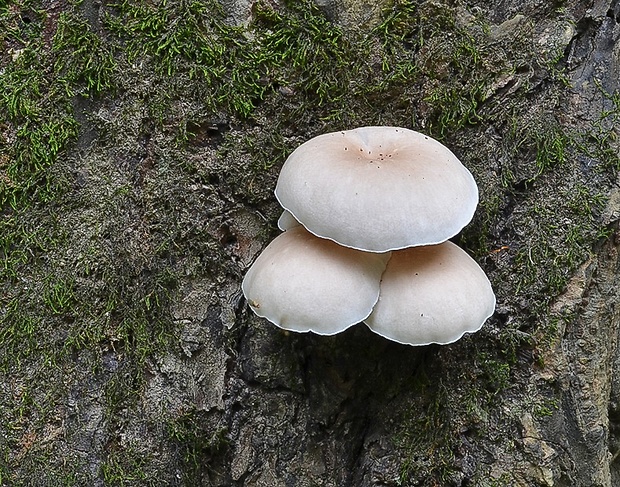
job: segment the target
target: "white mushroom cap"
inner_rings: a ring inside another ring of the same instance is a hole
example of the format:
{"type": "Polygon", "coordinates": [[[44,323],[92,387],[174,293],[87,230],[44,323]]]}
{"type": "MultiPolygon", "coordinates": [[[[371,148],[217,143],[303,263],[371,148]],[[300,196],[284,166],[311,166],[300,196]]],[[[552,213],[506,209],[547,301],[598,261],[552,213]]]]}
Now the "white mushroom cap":
{"type": "Polygon", "coordinates": [[[275,191],[279,203],[311,232],[345,246],[373,252],[382,252],[414,246],[440,243],[455,235],[471,220],[478,202],[478,190],[472,175],[446,147],[429,137],[408,129],[392,127],[364,127],[352,130],[325,134],[314,138],[301,145],[288,158],[281,171],[275,191]]]}
{"type": "Polygon", "coordinates": [[[368,317],[379,296],[380,280],[390,254],[368,253],[340,246],[329,240],[319,238],[309,233],[300,225],[281,234],[265,248],[248,271],[242,283],[242,290],[253,311],[259,316],[266,318],[281,328],[292,331],[303,332],[311,331],[323,335],[332,335],[340,332],[368,317]]]}
{"type": "Polygon", "coordinates": [[[283,231],[289,230],[289,229],[300,225],[300,224],[291,213],[286,210],[284,210],[278,220],[277,225],[280,230],[283,231]]]}
{"type": "Polygon", "coordinates": [[[439,245],[412,248],[393,252],[382,279],[380,298],[373,311],[365,322],[371,330],[391,340],[410,345],[426,345],[432,343],[447,344],[459,340],[465,332],[476,332],[495,310],[495,297],[488,279],[476,262],[457,246],[449,241],[439,245]]]}

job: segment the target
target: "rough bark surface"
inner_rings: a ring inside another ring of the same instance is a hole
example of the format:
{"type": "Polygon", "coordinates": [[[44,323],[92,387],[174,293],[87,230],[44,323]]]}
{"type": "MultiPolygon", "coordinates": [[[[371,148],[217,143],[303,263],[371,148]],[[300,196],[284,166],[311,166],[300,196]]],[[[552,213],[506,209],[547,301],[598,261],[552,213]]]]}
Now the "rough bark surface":
{"type": "MultiPolygon", "coordinates": [[[[417,45],[412,61],[425,60],[382,91],[369,91],[349,108],[340,106],[340,98],[313,99],[305,90],[320,92],[311,76],[291,87],[268,71],[252,83],[271,87],[250,112],[200,105],[209,93],[192,91],[194,77],[162,71],[146,76],[143,65],[163,54],[151,52],[125,61],[122,79],[112,88],[70,97],[80,129],[47,172],[64,187],[55,198],[45,199],[20,213],[5,200],[5,228],[17,217],[33,236],[43,228],[60,243],[19,240],[1,248],[7,261],[17,245],[29,249],[3,284],[0,385],[0,485],[379,486],[620,486],[620,354],[618,350],[620,271],[620,187],[616,181],[620,111],[620,4],[616,0],[564,1],[522,0],[489,2],[450,0],[377,2],[344,0],[316,0],[314,13],[295,17],[301,26],[319,17],[344,35],[336,44],[378,37],[368,55],[369,79],[407,64],[380,65],[381,35],[391,12],[395,25],[446,15],[455,31],[417,43],[424,31],[405,30],[399,45],[417,45]],[[457,241],[474,255],[491,278],[499,299],[496,313],[478,333],[449,346],[410,347],[389,342],[360,324],[335,337],[285,333],[251,313],[240,292],[244,270],[277,233],[278,206],[272,193],[283,156],[304,140],[323,131],[345,128],[349,123],[399,125],[437,135],[470,167],[481,188],[481,211],[457,241]],[[440,84],[449,86],[466,49],[473,76],[486,69],[474,114],[459,105],[457,121],[436,98],[440,84]],[[453,60],[445,58],[444,44],[457,37],[464,39],[453,60]],[[172,80],[169,99],[153,86],[172,80]],[[67,300],[57,284],[71,281],[67,300]],[[317,113],[302,105],[317,103],[317,113]]],[[[106,15],[118,15],[124,7],[85,1],[77,7],[58,2],[34,7],[17,2],[8,6],[24,18],[39,19],[41,40],[60,60],[66,46],[56,31],[61,12],[73,12],[89,32],[105,39],[117,31],[106,15]]],[[[270,23],[260,34],[277,30],[273,12],[285,16],[287,3],[222,0],[224,23],[250,33],[243,38],[251,44],[255,15],[270,23]]],[[[6,36],[1,75],[7,74],[26,47],[6,36]]],[[[18,144],[23,112],[0,127],[5,145],[18,144]]],[[[68,67],[83,84],[91,66],[68,67]]],[[[8,161],[0,157],[0,177],[9,178],[8,161]]],[[[350,93],[371,81],[349,80],[350,93]]]]}

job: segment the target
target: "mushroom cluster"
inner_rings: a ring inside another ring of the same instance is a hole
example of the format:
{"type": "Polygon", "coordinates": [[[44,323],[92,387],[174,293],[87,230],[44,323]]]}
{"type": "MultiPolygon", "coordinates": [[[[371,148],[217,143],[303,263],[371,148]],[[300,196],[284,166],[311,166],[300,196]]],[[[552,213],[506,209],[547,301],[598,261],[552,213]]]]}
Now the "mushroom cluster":
{"type": "Polygon", "coordinates": [[[392,340],[408,345],[445,344],[458,340],[464,333],[477,331],[495,310],[495,297],[488,279],[476,262],[448,239],[456,235],[472,218],[478,202],[477,186],[472,176],[451,151],[434,139],[414,131],[395,127],[364,127],[351,130],[320,135],[304,143],[291,154],[283,166],[274,193],[284,210],[278,224],[283,233],[267,246],[248,271],[242,283],[243,292],[253,312],[285,330],[333,335],[363,321],[373,332],[392,340]]]}

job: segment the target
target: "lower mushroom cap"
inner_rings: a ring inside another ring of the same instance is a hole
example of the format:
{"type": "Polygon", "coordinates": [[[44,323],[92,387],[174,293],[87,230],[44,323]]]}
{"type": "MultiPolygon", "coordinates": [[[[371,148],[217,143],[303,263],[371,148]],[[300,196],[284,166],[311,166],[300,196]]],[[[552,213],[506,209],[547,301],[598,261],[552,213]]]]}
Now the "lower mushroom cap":
{"type": "Polygon", "coordinates": [[[365,321],[368,327],[376,333],[397,342],[412,345],[426,345],[431,343],[448,344],[460,339],[465,332],[476,332],[493,313],[495,308],[495,297],[488,279],[478,264],[461,249],[449,241],[439,245],[412,248],[393,252],[382,279],[380,297],[372,313],[365,321]]]}
{"type": "Polygon", "coordinates": [[[380,280],[390,254],[368,253],[340,246],[331,241],[314,236],[300,225],[286,231],[269,244],[256,260],[247,273],[242,284],[242,290],[252,309],[257,315],[266,318],[281,328],[292,331],[303,332],[311,331],[323,335],[330,335],[338,333],[368,317],[379,296],[380,280]]]}

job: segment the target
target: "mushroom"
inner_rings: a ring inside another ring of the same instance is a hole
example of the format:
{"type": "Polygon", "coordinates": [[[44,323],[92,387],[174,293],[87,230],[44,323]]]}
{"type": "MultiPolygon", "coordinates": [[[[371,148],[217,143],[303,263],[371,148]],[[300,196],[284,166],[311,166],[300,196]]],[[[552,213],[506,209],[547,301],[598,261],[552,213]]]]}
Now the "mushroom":
{"type": "Polygon", "coordinates": [[[376,333],[396,342],[412,345],[426,345],[431,343],[446,344],[459,340],[465,332],[476,332],[494,312],[495,297],[488,279],[483,271],[467,253],[451,242],[438,245],[412,248],[393,252],[382,278],[380,297],[371,314],[365,321],[368,327],[376,333]]]}
{"type": "Polygon", "coordinates": [[[289,229],[300,225],[300,224],[291,213],[286,210],[284,210],[278,220],[277,225],[280,230],[283,231],[289,230],[289,229]]]}
{"type": "Polygon", "coordinates": [[[478,202],[478,190],[473,177],[450,150],[432,138],[408,129],[392,127],[363,127],[351,130],[320,135],[304,143],[291,154],[283,166],[276,187],[275,194],[281,205],[312,233],[352,248],[374,252],[382,252],[416,246],[440,243],[455,235],[471,220],[478,202]]]}
{"type": "Polygon", "coordinates": [[[311,331],[323,335],[332,335],[340,332],[368,317],[379,296],[380,280],[390,254],[369,253],[340,246],[329,240],[317,238],[299,225],[281,234],[272,241],[259,256],[246,274],[242,284],[242,290],[251,308],[256,314],[269,320],[279,327],[290,331],[303,332],[311,331]]]}

